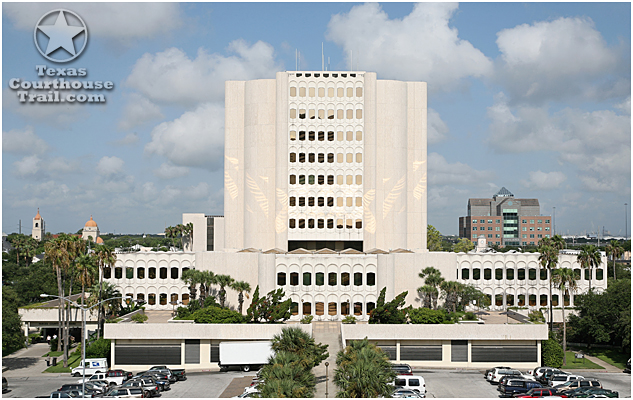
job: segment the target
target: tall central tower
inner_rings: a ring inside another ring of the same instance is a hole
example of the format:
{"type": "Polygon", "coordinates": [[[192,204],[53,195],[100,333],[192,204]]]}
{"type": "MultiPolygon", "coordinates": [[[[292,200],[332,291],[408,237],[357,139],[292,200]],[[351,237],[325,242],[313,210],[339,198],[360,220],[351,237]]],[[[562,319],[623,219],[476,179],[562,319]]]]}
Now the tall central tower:
{"type": "Polygon", "coordinates": [[[225,248],[238,250],[250,247],[265,250],[275,247],[287,251],[301,247],[314,250],[324,248],[339,250],[350,248],[366,251],[376,248],[384,250],[403,248],[418,252],[426,251],[426,83],[377,80],[375,72],[278,72],[275,80],[230,81],[226,83],[225,150],[225,248]]]}

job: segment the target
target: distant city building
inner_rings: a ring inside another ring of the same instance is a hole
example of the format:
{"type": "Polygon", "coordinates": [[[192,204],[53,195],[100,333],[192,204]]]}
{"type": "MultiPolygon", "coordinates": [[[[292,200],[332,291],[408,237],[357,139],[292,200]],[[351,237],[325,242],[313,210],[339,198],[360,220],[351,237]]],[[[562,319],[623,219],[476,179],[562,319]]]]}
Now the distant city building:
{"type": "Polygon", "coordinates": [[[480,237],[484,236],[489,246],[496,245],[503,246],[507,245],[518,246],[538,245],[541,239],[552,237],[551,225],[551,216],[545,216],[540,214],[540,205],[538,199],[518,199],[503,186],[493,197],[484,199],[472,198],[468,200],[468,212],[467,216],[459,218],[459,237],[467,238],[476,243],[480,237]]]}
{"type": "Polygon", "coordinates": [[[103,243],[103,239],[99,238],[99,229],[97,223],[93,219],[91,214],[90,220],[86,222],[86,223],[82,232],[82,239],[87,240],[90,238],[93,242],[98,244],[103,243]]]}
{"type": "Polygon", "coordinates": [[[37,214],[33,219],[32,238],[41,241],[42,239],[45,235],[45,222],[42,218],[39,211],[39,207],[37,213],[37,214]]]}

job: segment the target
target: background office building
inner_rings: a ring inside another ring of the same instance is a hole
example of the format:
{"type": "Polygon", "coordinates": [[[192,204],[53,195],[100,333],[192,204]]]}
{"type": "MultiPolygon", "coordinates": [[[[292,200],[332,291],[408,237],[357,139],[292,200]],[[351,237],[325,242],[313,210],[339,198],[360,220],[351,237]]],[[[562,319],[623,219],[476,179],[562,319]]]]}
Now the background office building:
{"type": "Polygon", "coordinates": [[[538,245],[541,239],[552,237],[551,222],[551,216],[545,216],[540,214],[540,207],[538,199],[518,199],[503,186],[491,199],[482,199],[472,198],[468,200],[468,212],[467,216],[459,218],[459,237],[467,238],[475,242],[483,235],[489,246],[496,245],[503,246],[507,245],[518,246],[538,245]]]}

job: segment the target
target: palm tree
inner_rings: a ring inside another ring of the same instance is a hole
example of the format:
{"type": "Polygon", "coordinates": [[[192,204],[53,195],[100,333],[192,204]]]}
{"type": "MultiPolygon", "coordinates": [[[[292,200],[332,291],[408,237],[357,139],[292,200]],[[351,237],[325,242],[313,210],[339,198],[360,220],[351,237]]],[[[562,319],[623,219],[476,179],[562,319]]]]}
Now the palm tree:
{"type": "Polygon", "coordinates": [[[295,353],[284,351],[279,351],[270,359],[268,364],[261,369],[260,376],[263,382],[258,387],[262,397],[268,398],[272,397],[277,398],[282,398],[286,397],[295,398],[302,398],[313,397],[315,391],[316,379],[310,368],[306,364],[305,359],[295,353]]]}
{"type": "Polygon", "coordinates": [[[306,360],[306,367],[311,369],[317,366],[329,357],[329,353],[327,351],[328,345],[316,344],[315,339],[300,328],[296,327],[285,327],[280,334],[274,335],[272,339],[272,348],[276,353],[285,352],[294,353],[306,360]]]}
{"type": "Polygon", "coordinates": [[[614,240],[611,240],[609,244],[606,246],[606,250],[607,254],[611,255],[611,257],[613,261],[613,266],[614,280],[616,280],[616,259],[620,256],[621,256],[624,250],[623,249],[620,245],[618,241],[614,240]]]}
{"type": "Polygon", "coordinates": [[[436,287],[429,285],[425,285],[416,289],[421,296],[422,300],[422,306],[429,309],[433,308],[434,310],[433,304],[433,300],[438,298],[439,293],[436,287]]]}
{"type": "MultiPolygon", "coordinates": [[[[93,252],[89,254],[80,256],[77,260],[76,264],[78,269],[79,274],[78,278],[82,286],[81,305],[82,309],[84,307],[85,293],[85,287],[91,287],[94,283],[95,272],[97,274],[97,262],[96,257],[93,252]]],[[[84,341],[85,337],[85,333],[83,329],[83,323],[81,335],[82,341],[82,345],[85,345],[84,341]]]]}
{"type": "Polygon", "coordinates": [[[392,369],[387,355],[380,349],[366,339],[353,342],[337,354],[334,382],[340,389],[335,397],[364,398],[390,397],[394,389],[392,385],[396,375],[392,369]]]}
{"type": "Polygon", "coordinates": [[[100,292],[104,299],[111,299],[102,303],[101,307],[104,309],[104,321],[107,316],[116,316],[120,311],[122,306],[121,299],[112,299],[116,297],[121,297],[121,294],[114,284],[107,282],[102,282],[89,289],[90,296],[88,298],[88,305],[94,305],[99,302],[98,295],[100,292]]]}
{"type": "Polygon", "coordinates": [[[580,253],[577,257],[578,262],[580,263],[582,268],[585,269],[585,275],[587,273],[586,269],[589,269],[589,291],[591,292],[592,288],[591,285],[591,281],[593,277],[592,269],[599,266],[601,261],[601,257],[599,249],[593,245],[583,246],[580,253]]]}
{"type": "MultiPolygon", "coordinates": [[[[47,242],[45,246],[45,253],[51,262],[57,278],[58,294],[59,297],[64,297],[63,294],[62,269],[61,267],[63,255],[63,250],[61,244],[61,239],[58,238],[47,242]]],[[[58,316],[58,330],[60,337],[57,343],[57,351],[61,351],[61,336],[63,319],[64,315],[62,311],[62,300],[59,299],[58,316]]]]}
{"type": "MultiPolygon", "coordinates": [[[[562,300],[561,304],[562,306],[563,328],[563,354],[566,354],[566,329],[565,306],[564,296],[569,294],[571,296],[578,288],[576,275],[571,268],[562,268],[552,272],[552,281],[560,291],[562,296],[562,300]]],[[[563,365],[566,365],[566,357],[563,357],[563,365]]]]}
{"type": "Polygon", "coordinates": [[[205,303],[206,298],[210,296],[211,290],[211,285],[216,283],[215,274],[211,271],[199,271],[198,277],[200,285],[200,295],[201,305],[205,303]]]}
{"type": "Polygon", "coordinates": [[[232,289],[238,292],[238,309],[239,313],[242,313],[242,309],[244,300],[244,296],[245,294],[247,298],[249,298],[249,294],[251,290],[250,284],[248,282],[242,281],[235,281],[231,286],[232,289]]]}
{"type": "Polygon", "coordinates": [[[439,293],[438,289],[444,280],[439,270],[433,267],[427,267],[418,274],[419,278],[425,279],[425,285],[432,287],[435,289],[434,291],[429,289],[421,290],[423,287],[418,288],[418,291],[426,293],[429,297],[429,299],[433,309],[437,309],[437,302],[439,293]]]}
{"type": "Polygon", "coordinates": [[[566,248],[566,243],[564,239],[563,239],[561,235],[554,235],[551,240],[551,242],[550,242],[552,246],[560,251],[566,248]]]}
{"type": "MultiPolygon", "coordinates": [[[[116,261],[116,256],[113,250],[109,247],[104,245],[99,247],[96,251],[98,263],[99,271],[99,290],[101,290],[103,286],[102,284],[103,280],[103,273],[106,266],[112,268],[116,261]]],[[[103,333],[103,325],[105,320],[104,311],[104,304],[98,307],[99,311],[98,313],[99,337],[101,337],[103,333]]],[[[100,292],[98,297],[100,302],[104,298],[102,293],[100,292]]]]}
{"type": "Polygon", "coordinates": [[[200,272],[194,269],[190,269],[184,272],[183,272],[181,276],[181,280],[187,284],[189,288],[190,301],[193,302],[196,298],[196,285],[201,282],[201,277],[200,272]]]}
{"type": "Polygon", "coordinates": [[[552,293],[552,271],[557,267],[558,261],[558,256],[559,250],[553,246],[553,241],[547,240],[548,238],[543,239],[539,247],[540,256],[539,257],[540,264],[543,269],[547,269],[548,273],[549,287],[549,305],[550,311],[549,315],[550,331],[553,331],[553,324],[552,293]]]}
{"type": "MultiPolygon", "coordinates": [[[[193,249],[193,223],[191,223],[191,222],[184,225],[182,231],[183,239],[187,238],[187,246],[191,252],[193,249]]],[[[183,246],[183,251],[184,249],[184,244],[183,246]]]]}
{"type": "Polygon", "coordinates": [[[226,291],[225,287],[229,286],[236,281],[228,275],[215,275],[215,283],[220,286],[220,290],[218,294],[219,299],[221,307],[224,308],[226,299],[226,291]]]}
{"type": "Polygon", "coordinates": [[[441,290],[444,292],[445,300],[445,308],[452,306],[453,312],[456,312],[456,307],[459,300],[459,296],[463,291],[464,286],[460,282],[452,281],[443,281],[440,285],[441,290]]]}

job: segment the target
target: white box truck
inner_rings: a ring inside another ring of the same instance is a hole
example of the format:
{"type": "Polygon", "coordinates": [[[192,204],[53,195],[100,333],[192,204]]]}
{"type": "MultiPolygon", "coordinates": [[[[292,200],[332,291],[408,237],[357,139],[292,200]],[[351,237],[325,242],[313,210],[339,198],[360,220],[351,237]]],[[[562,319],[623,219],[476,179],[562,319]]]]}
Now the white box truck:
{"type": "MultiPolygon", "coordinates": [[[[102,372],[104,373],[108,371],[108,363],[106,358],[88,358],[84,360],[86,361],[85,370],[86,375],[91,375],[102,372]]],[[[71,374],[73,376],[82,376],[84,368],[83,367],[82,361],[80,361],[79,366],[72,369],[71,374]]]]}
{"type": "Polygon", "coordinates": [[[230,366],[236,366],[242,369],[245,373],[253,369],[257,369],[269,362],[269,358],[274,356],[274,352],[270,341],[230,341],[219,343],[219,366],[221,371],[226,372],[230,366]]]}

